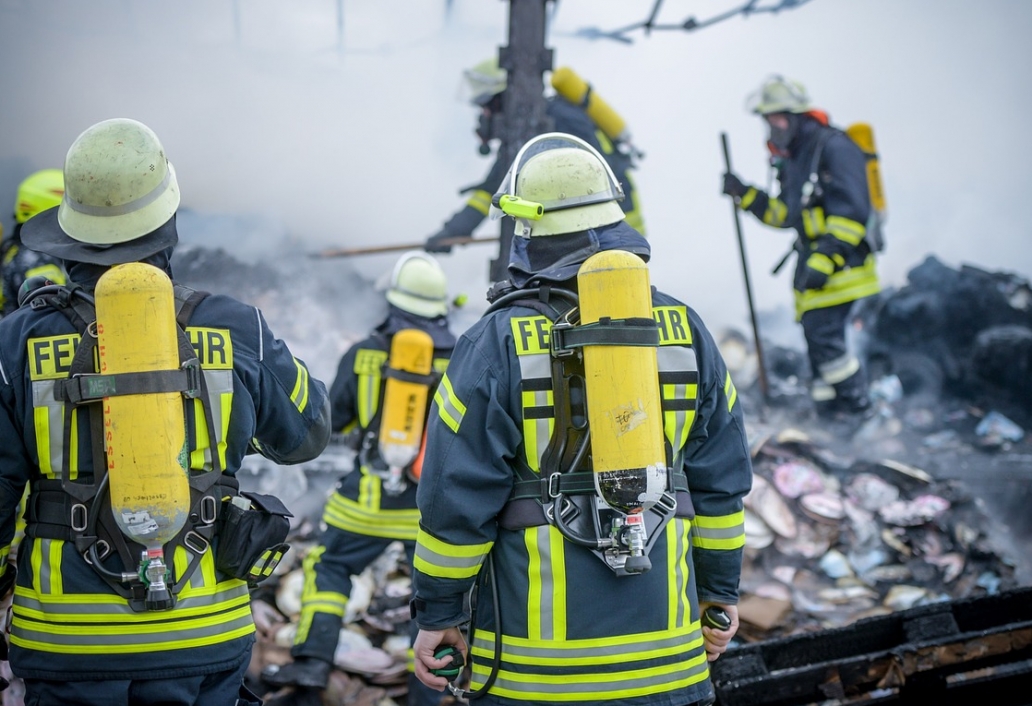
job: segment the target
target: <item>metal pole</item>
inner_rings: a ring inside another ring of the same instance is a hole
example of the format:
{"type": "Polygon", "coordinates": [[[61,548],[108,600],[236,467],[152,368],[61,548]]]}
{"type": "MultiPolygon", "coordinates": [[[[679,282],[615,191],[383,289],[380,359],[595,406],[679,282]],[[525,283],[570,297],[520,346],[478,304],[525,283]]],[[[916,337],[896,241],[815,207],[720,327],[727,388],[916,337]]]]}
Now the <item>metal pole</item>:
{"type": "MultiPolygon", "coordinates": [[[[739,211],[737,204],[732,198],[732,208],[740,254],[746,292],[757,357],[758,377],[763,400],[765,404],[769,402],[769,389],[761,341],[754,304],[739,211]]],[[[725,164],[725,169],[728,174],[732,171],[731,166],[728,138],[726,133],[721,133],[721,139],[725,164]]]]}
{"type": "MultiPolygon", "coordinates": [[[[329,258],[354,256],[411,250],[420,250],[424,248],[425,242],[407,243],[368,247],[328,249],[308,254],[313,258],[329,258]]],[[[455,246],[479,243],[493,243],[498,242],[499,238],[491,237],[482,237],[474,238],[470,236],[456,236],[442,240],[442,244],[455,246]]]]}
{"type": "MultiPolygon", "coordinates": [[[[508,45],[499,49],[499,66],[507,71],[507,81],[503,107],[499,152],[499,157],[507,164],[511,163],[522,145],[534,136],[551,130],[551,121],[546,114],[543,73],[552,68],[552,50],[545,48],[546,20],[546,6],[549,0],[508,0],[510,5],[508,35],[508,45]]],[[[515,223],[511,218],[502,218],[498,258],[491,261],[489,275],[492,283],[507,279],[509,254],[515,223]]]]}

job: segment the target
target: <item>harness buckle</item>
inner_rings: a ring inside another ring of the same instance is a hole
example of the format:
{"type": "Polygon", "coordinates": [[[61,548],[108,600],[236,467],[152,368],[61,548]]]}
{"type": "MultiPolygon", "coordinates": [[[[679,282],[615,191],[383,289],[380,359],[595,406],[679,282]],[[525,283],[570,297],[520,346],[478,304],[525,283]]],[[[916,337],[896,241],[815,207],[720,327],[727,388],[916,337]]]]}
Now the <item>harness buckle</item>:
{"type": "Polygon", "coordinates": [[[677,499],[670,491],[665,491],[656,502],[654,506],[661,508],[660,514],[664,516],[677,510],[677,499]]]}
{"type": "Polygon", "coordinates": [[[208,525],[215,523],[217,515],[217,502],[214,496],[210,495],[206,495],[201,498],[199,509],[199,519],[201,524],[208,525]]]}
{"type": "Polygon", "coordinates": [[[575,326],[567,321],[558,321],[552,325],[549,334],[549,342],[550,352],[553,357],[560,358],[571,356],[575,354],[575,349],[566,345],[565,336],[566,332],[575,326]]]}
{"type": "Polygon", "coordinates": [[[195,554],[200,555],[206,553],[210,546],[210,542],[192,529],[183,536],[183,545],[195,554]]]}
{"type": "Polygon", "coordinates": [[[185,362],[181,365],[181,369],[186,373],[186,388],[183,392],[184,397],[188,399],[194,399],[200,396],[201,386],[201,367],[198,359],[194,358],[185,362]]]}
{"type": "MultiPolygon", "coordinates": [[[[110,546],[104,539],[98,539],[92,546],[96,547],[97,558],[102,560],[107,557],[111,550],[110,546]]],[[[94,565],[90,557],[90,551],[88,549],[82,553],[84,561],[90,565],[94,565]]]]}
{"type": "Polygon", "coordinates": [[[560,478],[561,474],[558,472],[554,472],[547,478],[547,489],[548,497],[554,500],[555,498],[559,497],[561,493],[560,488],[560,478]]]}
{"type": "Polygon", "coordinates": [[[83,504],[77,503],[71,506],[70,515],[70,528],[76,532],[81,532],[85,531],[88,525],[88,508],[83,504]]]}

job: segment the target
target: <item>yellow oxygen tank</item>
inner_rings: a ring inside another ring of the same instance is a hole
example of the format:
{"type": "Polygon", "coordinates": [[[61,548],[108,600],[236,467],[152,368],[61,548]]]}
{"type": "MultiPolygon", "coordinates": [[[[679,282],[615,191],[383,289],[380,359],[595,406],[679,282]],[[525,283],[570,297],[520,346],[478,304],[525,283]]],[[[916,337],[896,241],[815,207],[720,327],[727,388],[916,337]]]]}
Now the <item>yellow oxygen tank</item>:
{"type": "MultiPolygon", "coordinates": [[[[127,537],[146,547],[140,570],[149,583],[148,607],[155,609],[172,607],[164,582],[163,545],[175,537],[184,526],[190,507],[190,496],[183,399],[181,392],[112,395],[102,399],[111,510],[118,527],[127,537]]],[[[172,282],[159,268],[141,263],[116,264],[99,279],[95,292],[100,375],[175,370],[179,369],[179,347],[172,282]]]]}
{"type": "MultiPolygon", "coordinates": [[[[609,506],[633,517],[656,504],[666,490],[665,452],[658,372],[657,349],[651,346],[585,345],[583,349],[587,406],[596,491],[609,506]]],[[[635,319],[652,321],[651,291],[647,266],[638,256],[620,249],[595,253],[583,263],[578,274],[578,285],[581,326],[608,318],[612,320],[635,319]]]]}
{"type": "Polygon", "coordinates": [[[885,248],[885,239],[883,226],[887,219],[886,205],[880,170],[879,156],[876,149],[872,127],[866,123],[856,123],[846,128],[845,132],[859,147],[865,155],[867,179],[871,204],[871,212],[866,227],[865,239],[874,253],[882,252],[885,248]]]}
{"type": "Polygon", "coordinates": [[[572,103],[584,107],[589,117],[611,140],[620,140],[629,141],[630,137],[625,120],[605,101],[594,91],[590,85],[569,67],[561,67],[554,70],[551,76],[551,84],[557,92],[572,103]]]}
{"type": "Polygon", "coordinates": [[[420,452],[430,387],[428,379],[432,371],[433,351],[433,342],[429,333],[416,329],[403,329],[394,334],[391,344],[379,435],[379,451],[391,474],[384,482],[386,491],[401,490],[405,469],[416,459],[420,452]]]}
{"type": "Polygon", "coordinates": [[[860,148],[864,152],[866,159],[867,177],[872,208],[884,218],[886,214],[886,205],[880,169],[879,157],[876,148],[872,127],[866,123],[856,123],[848,127],[845,132],[860,148]]]}

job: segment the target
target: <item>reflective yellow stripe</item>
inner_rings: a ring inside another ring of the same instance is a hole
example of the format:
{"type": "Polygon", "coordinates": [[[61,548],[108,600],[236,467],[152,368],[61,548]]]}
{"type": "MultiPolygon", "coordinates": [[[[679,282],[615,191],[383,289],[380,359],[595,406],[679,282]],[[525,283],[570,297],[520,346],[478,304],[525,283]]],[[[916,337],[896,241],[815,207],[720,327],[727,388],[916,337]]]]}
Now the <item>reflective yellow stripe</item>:
{"type": "Polygon", "coordinates": [[[830,275],[834,272],[835,268],[833,261],[828,256],[818,252],[813,252],[808,258],[806,262],[806,266],[812,269],[816,270],[825,274],[830,275]]]}
{"type": "Polygon", "coordinates": [[[446,373],[433,397],[438,410],[438,415],[453,432],[458,433],[463,418],[467,408],[455,394],[452,388],[450,380],[446,373]]]}
{"type": "MultiPolygon", "coordinates": [[[[607,700],[638,697],[677,690],[704,681],[708,676],[708,666],[698,622],[673,630],[600,639],[543,641],[502,636],[502,666],[491,689],[492,695],[528,702],[549,701],[591,703],[607,700]],[[562,674],[548,673],[543,670],[562,667],[562,674]],[[506,667],[519,664],[519,672],[506,667]]],[[[473,688],[480,688],[491,671],[494,652],[494,633],[477,630],[473,642],[473,688]]]]}
{"type": "Polygon", "coordinates": [[[693,521],[692,544],[702,549],[717,550],[732,550],[744,547],[745,539],[744,510],[724,516],[707,516],[697,515],[693,521]]]}
{"type": "Polygon", "coordinates": [[[780,200],[772,198],[768,202],[768,206],[763,217],[763,222],[772,226],[779,227],[783,225],[787,217],[788,210],[786,204],[780,200]]]}
{"type": "Polygon", "coordinates": [[[471,545],[452,545],[436,538],[420,529],[418,533],[414,559],[414,567],[426,575],[441,578],[460,579],[471,578],[477,575],[481,565],[493,546],[493,542],[471,545]]]}
{"type": "Polygon", "coordinates": [[[724,387],[724,392],[727,399],[727,408],[728,412],[731,412],[737,399],[737,391],[733,383],[729,372],[727,372],[724,387]]]}
{"type": "Polygon", "coordinates": [[[866,229],[865,225],[841,216],[828,216],[826,222],[827,232],[839,239],[853,246],[858,246],[866,234],[866,229]]]}
{"type": "Polygon", "coordinates": [[[41,276],[46,277],[51,283],[64,285],[66,282],[66,277],[64,271],[56,265],[51,263],[49,263],[36,267],[25,270],[23,281],[35,276],[41,276]]]}
{"type": "Polygon", "coordinates": [[[329,614],[339,617],[343,617],[349,597],[341,593],[328,591],[319,591],[316,585],[316,567],[327,548],[320,545],[314,547],[308,551],[303,562],[304,581],[302,589],[302,607],[295,637],[294,644],[302,644],[307,640],[314,617],[318,614],[329,614]]]}
{"type": "Polygon", "coordinates": [[[759,193],[755,187],[749,187],[744,195],[740,197],[739,205],[742,210],[746,210],[750,207],[757,197],[759,193]]]}
{"type": "Polygon", "coordinates": [[[419,509],[405,509],[397,510],[380,508],[378,501],[372,506],[361,501],[355,501],[335,492],[326,503],[322,519],[328,525],[360,535],[411,541],[416,539],[418,529],[419,509]]]}
{"type": "Polygon", "coordinates": [[[668,629],[672,631],[690,622],[691,606],[687,598],[686,588],[688,585],[691,569],[689,561],[690,522],[682,518],[675,518],[665,525],[667,548],[667,564],[674,568],[668,577],[668,629]]]}
{"type": "MultiPolygon", "coordinates": [[[[36,590],[16,586],[11,636],[11,643],[25,648],[64,654],[127,654],[142,650],[181,649],[221,643],[254,632],[250,611],[250,596],[245,582],[233,580],[198,587],[198,579],[213,574],[213,559],[210,552],[201,557],[201,569],[182,589],[174,612],[133,612],[124,598],[112,593],[96,594],[64,593],[61,577],[61,552],[63,543],[59,540],[34,540],[31,554],[36,590]]],[[[173,563],[178,567],[185,562],[177,556],[173,563]]]]}
{"type": "Polygon", "coordinates": [[[832,274],[824,288],[819,290],[795,291],[796,315],[797,322],[806,311],[834,306],[877,294],[880,290],[873,255],[869,255],[862,266],[845,269],[832,274]]]}
{"type": "Polygon", "coordinates": [[[489,214],[491,204],[492,194],[482,190],[476,190],[471,195],[467,201],[468,205],[485,216],[489,214]]]}
{"type": "Polygon", "coordinates": [[[378,408],[380,395],[382,366],[387,362],[388,352],[372,349],[360,349],[356,355],[353,371],[356,375],[358,388],[357,393],[358,425],[363,429],[369,426],[378,408]]]}
{"type": "Polygon", "coordinates": [[[819,207],[815,207],[811,209],[804,209],[801,214],[803,222],[804,230],[807,236],[812,239],[827,232],[823,208],[819,207]]]}
{"type": "Polygon", "coordinates": [[[527,579],[528,593],[527,598],[528,634],[531,640],[565,640],[567,632],[567,580],[565,572],[565,542],[561,534],[556,528],[546,525],[524,529],[524,539],[528,554],[527,579]]]}
{"type": "Polygon", "coordinates": [[[309,388],[308,384],[309,376],[307,368],[298,360],[294,357],[294,362],[298,372],[294,387],[291,393],[290,397],[295,406],[300,412],[304,412],[307,405],[309,388]]]}

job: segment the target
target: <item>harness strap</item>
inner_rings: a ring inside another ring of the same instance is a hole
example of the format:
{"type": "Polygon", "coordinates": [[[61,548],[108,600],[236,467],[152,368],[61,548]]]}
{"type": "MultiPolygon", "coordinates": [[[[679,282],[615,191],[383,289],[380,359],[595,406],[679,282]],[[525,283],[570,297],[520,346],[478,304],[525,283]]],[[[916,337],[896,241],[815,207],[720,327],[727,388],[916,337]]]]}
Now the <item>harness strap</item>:
{"type": "Polygon", "coordinates": [[[429,386],[433,386],[438,380],[438,375],[431,373],[426,375],[414,373],[385,366],[382,375],[384,379],[391,378],[406,382],[429,386]]]}
{"type": "MultiPolygon", "coordinates": [[[[573,472],[559,473],[546,477],[516,480],[510,497],[510,501],[528,498],[549,502],[559,494],[566,495],[595,494],[596,490],[594,471],[575,471],[573,472]]],[[[675,491],[689,491],[686,474],[681,470],[668,472],[668,489],[675,491]]]]}
{"type": "MultiPolygon", "coordinates": [[[[174,286],[180,370],[102,375],[94,373],[97,347],[95,306],[92,298],[78,284],[52,292],[41,292],[30,304],[35,307],[50,305],[62,312],[81,334],[67,379],[55,386],[55,397],[64,402],[64,440],[66,449],[71,449],[72,415],[75,408],[96,402],[106,396],[160,392],[182,392],[187,399],[198,399],[201,403],[209,438],[214,444],[217,439],[213,414],[199,360],[184,330],[196,306],[209,294],[179,285],[174,286]]],[[[106,490],[107,480],[103,416],[96,406],[90,415],[94,476],[92,483],[77,482],[70,480],[70,454],[64,454],[61,480],[42,479],[36,483],[27,505],[27,535],[73,542],[81,555],[102,541],[105,550],[99,553],[101,560],[115,550],[126,567],[137,565],[142,546],[128,540],[116,525],[106,490]]],[[[238,484],[235,478],[224,475],[218,448],[211,448],[212,471],[190,474],[191,508],[187,521],[176,537],[165,545],[166,563],[172,567],[176,548],[182,545],[191,551],[192,558],[176,582],[168,587],[175,596],[189,579],[213,539],[223,492],[235,494],[238,484]]],[[[111,580],[98,568],[99,573],[119,595],[127,599],[135,611],[144,609],[140,586],[122,584],[111,580]]]]}
{"type": "Polygon", "coordinates": [[[123,395],[178,392],[187,393],[187,397],[194,397],[199,387],[198,377],[201,373],[197,366],[190,366],[183,369],[112,374],[83,374],[59,382],[65,384],[55,386],[55,399],[76,405],[106,397],[123,395]]]}
{"type": "Polygon", "coordinates": [[[594,345],[659,347],[659,326],[653,318],[633,318],[614,320],[605,317],[596,322],[574,325],[564,322],[554,323],[550,333],[550,344],[554,353],[558,354],[575,348],[594,345]]]}

